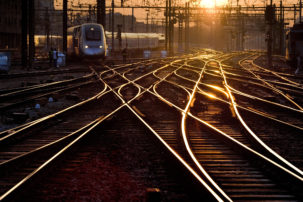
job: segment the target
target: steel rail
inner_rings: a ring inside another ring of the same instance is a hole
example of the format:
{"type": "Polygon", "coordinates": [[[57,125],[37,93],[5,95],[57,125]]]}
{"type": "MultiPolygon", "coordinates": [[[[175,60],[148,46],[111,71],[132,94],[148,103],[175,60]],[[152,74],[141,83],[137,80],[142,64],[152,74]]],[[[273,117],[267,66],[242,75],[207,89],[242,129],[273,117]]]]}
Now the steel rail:
{"type": "MultiPolygon", "coordinates": [[[[243,96],[248,97],[252,99],[257,99],[263,102],[264,102],[281,107],[287,109],[300,113],[303,113],[303,111],[299,109],[295,109],[295,108],[289,106],[283,105],[282,104],[270,101],[257,97],[254,96],[240,91],[230,86],[231,90],[235,93],[239,94],[243,96]]],[[[251,84],[263,86],[264,88],[271,89],[270,87],[255,83],[253,83],[251,84]]],[[[210,75],[218,77],[218,75],[212,74],[210,75]]],[[[236,80],[235,79],[227,77],[228,78],[232,80],[236,80]]],[[[201,83],[203,85],[207,85],[209,84],[201,83]]],[[[236,81],[242,81],[240,80],[236,79],[238,80],[236,81]]],[[[210,74],[208,73],[206,72],[206,74],[210,74]]],[[[225,70],[224,72],[226,72],[225,70]]]]}
{"type": "MultiPolygon", "coordinates": [[[[228,135],[212,126],[189,113],[190,116],[196,119],[200,120],[201,123],[203,123],[208,126],[211,126],[211,128],[218,132],[218,131],[221,132],[221,136],[223,134],[230,139],[243,147],[247,150],[254,154],[278,168],[282,170],[286,173],[301,181],[303,180],[302,178],[301,178],[291,171],[290,171],[279,164],[275,162],[268,158],[244,145],[233,138],[229,137],[228,135]]],[[[171,106],[177,109],[181,112],[184,111],[172,103],[167,100],[157,93],[156,89],[156,85],[154,85],[153,88],[154,92],[153,92],[148,89],[146,90],[149,92],[154,95],[162,101],[171,106]]]]}
{"type": "MultiPolygon", "coordinates": [[[[269,76],[275,76],[275,77],[287,82],[288,83],[282,82],[274,81],[263,79],[266,80],[268,82],[276,84],[289,86],[295,88],[302,89],[303,87],[302,83],[298,83],[289,79],[284,76],[286,76],[291,77],[289,76],[295,77],[292,75],[274,71],[264,68],[260,66],[255,63],[256,57],[257,55],[258,57],[261,55],[257,54],[254,54],[244,58],[246,63],[247,63],[252,65],[263,71],[251,70],[251,71],[256,73],[260,75],[269,76]],[[249,58],[252,57],[254,58],[249,58]]],[[[225,66],[230,68],[234,70],[236,70],[236,68],[234,68],[231,66],[222,64],[223,68],[225,66]]]]}
{"type": "Polygon", "coordinates": [[[235,100],[233,96],[228,83],[225,75],[220,62],[219,63],[220,69],[222,77],[223,77],[224,83],[225,88],[229,95],[230,101],[232,105],[234,111],[238,119],[242,125],[251,136],[267,151],[280,161],[282,162],[290,168],[294,170],[295,172],[303,177],[303,171],[298,168],[281,156],[273,150],[258,137],[245,122],[239,112],[237,108],[237,105],[235,100]]]}
{"type": "MultiPolygon", "coordinates": [[[[45,117],[42,117],[42,118],[32,121],[16,127],[11,129],[9,129],[5,131],[0,132],[0,139],[3,135],[4,136],[11,133],[24,127],[28,125],[30,125],[40,120],[41,119],[45,119],[45,117]]],[[[121,66],[116,67],[116,69],[123,68],[125,66],[129,66],[134,64],[141,63],[145,62],[146,61],[141,61],[139,62],[125,65],[121,67],[121,66]]],[[[112,71],[110,70],[108,70],[102,73],[107,73],[108,71],[112,71]]],[[[110,76],[107,78],[110,78],[111,74],[110,76]]],[[[1,138],[0,140],[1,142],[1,138]]]]}
{"type": "MultiPolygon", "coordinates": [[[[7,133],[9,134],[2,138],[0,138],[0,143],[5,140],[12,137],[12,136],[17,134],[23,131],[23,130],[27,129],[33,126],[51,118],[53,118],[58,115],[60,115],[67,111],[71,110],[86,103],[90,102],[96,99],[98,99],[104,95],[112,91],[108,90],[108,91],[105,90],[109,87],[106,85],[105,84],[103,91],[99,93],[91,98],[73,106],[66,109],[58,112],[54,114],[44,117],[38,120],[34,121],[29,124],[24,124],[24,128],[20,127],[21,128],[12,133],[7,133]]],[[[114,89],[118,89],[120,87],[118,86],[114,89]]],[[[24,155],[25,154],[21,154],[20,156],[24,155]]],[[[17,157],[14,158],[18,158],[18,155],[17,157]]],[[[6,161],[9,162],[9,160],[6,161]]],[[[29,151],[28,153],[30,153],[29,151]]],[[[94,73],[95,75],[95,72],[94,73]]],[[[98,77],[98,74],[97,75],[98,77]]]]}
{"type": "MultiPolygon", "coordinates": [[[[140,121],[153,133],[172,154],[189,170],[204,187],[219,201],[225,201],[218,196],[209,186],[191,167],[174,149],[170,147],[156,131],[146,122],[144,120],[141,116],[137,114],[137,112],[128,105],[136,98],[134,98],[130,101],[126,103],[122,97],[120,97],[118,93],[116,94],[124,103],[128,104],[126,105],[140,121]]],[[[142,93],[149,92],[151,87],[153,87],[153,88],[162,81],[163,81],[171,74],[169,74],[164,77],[165,78],[159,78],[162,79],[158,81],[153,85],[146,89],[141,86],[144,90],[142,93]]],[[[128,81],[134,84],[135,85],[139,85],[130,80],[128,81]]],[[[180,69],[182,66],[181,64],[180,69]]],[[[159,70],[154,70],[157,71],[159,70]]]]}
{"type": "MultiPolygon", "coordinates": [[[[122,105],[120,106],[104,117],[100,117],[94,121],[82,128],[77,131],[76,132],[62,138],[53,143],[40,148],[40,149],[31,152],[36,152],[41,150],[54,144],[60,142],[69,137],[75,134],[84,128],[90,127],[88,128],[90,129],[87,130],[74,140],[58,152],[44,163],[38,168],[36,169],[24,178],[18,183],[8,191],[0,197],[0,201],[6,198],[15,191],[26,182],[50,163],[68,149],[85,136],[97,126],[102,123],[106,119],[114,114],[122,108],[128,104],[122,99],[122,105]],[[88,126],[92,125],[91,127],[88,126]]],[[[97,73],[94,69],[92,69],[98,77],[101,82],[104,83],[104,89],[103,94],[99,94],[95,96],[93,96],[99,98],[104,95],[108,92],[114,92],[121,100],[121,98],[115,91],[115,90],[108,85],[106,83],[97,73]],[[108,87],[110,91],[105,92],[105,91],[108,87]]],[[[139,90],[137,94],[132,100],[133,100],[138,97],[142,94],[139,90]]]]}
{"type": "MultiPolygon", "coordinates": [[[[289,169],[285,168],[269,158],[257,152],[255,152],[261,155],[262,156],[264,156],[264,159],[268,159],[272,162],[274,162],[274,164],[293,176],[297,177],[296,178],[301,180],[302,182],[303,180],[303,178],[299,176],[291,171],[289,169]]],[[[158,93],[155,93],[162,98],[159,100],[165,100],[165,103],[169,104],[170,106],[174,106],[176,108],[182,113],[184,113],[184,111],[169,101],[164,98],[158,93]]],[[[207,125],[211,126],[211,129],[212,128],[216,130],[216,131],[220,131],[221,134],[225,134],[227,137],[228,135],[213,126],[212,126],[209,124],[207,122],[203,121],[203,122],[207,123],[207,125]]],[[[155,92],[157,92],[156,89],[156,85],[154,85],[154,88],[153,88],[155,92]]],[[[198,118],[193,115],[191,115],[192,117],[196,119],[200,119],[198,118]]],[[[254,149],[252,149],[241,143],[241,145],[243,145],[248,148],[252,150],[254,149]]],[[[237,143],[238,141],[231,137],[230,138],[236,141],[237,143]]],[[[190,113],[191,112],[187,113],[190,114],[190,113]]],[[[179,86],[178,84],[177,86],[179,86]]]]}
{"type": "MultiPolygon", "coordinates": [[[[81,103],[86,103],[96,99],[99,99],[106,94],[112,91],[108,90],[108,91],[105,90],[109,87],[106,85],[105,84],[103,91],[99,93],[95,96],[90,99],[83,102],[81,103]]],[[[10,161],[15,160],[19,158],[23,157],[31,153],[32,151],[25,153],[15,157],[12,159],[8,159],[7,161],[0,163],[0,166],[10,162],[10,161]]],[[[55,114],[52,114],[55,116],[61,114],[62,111],[59,112],[55,114]]],[[[49,118],[47,117],[43,117],[41,121],[43,121],[49,118]]],[[[37,149],[38,150],[39,150],[45,147],[46,146],[43,146],[37,149]]],[[[34,123],[39,123],[40,121],[41,120],[37,121],[34,123]]],[[[53,144],[51,143],[47,145],[51,146],[53,144]]],[[[64,137],[60,139],[62,139],[62,140],[66,138],[64,137]]],[[[59,141],[57,140],[53,141],[55,142],[59,141]]],[[[1,141],[3,139],[0,139],[0,143],[1,141]]],[[[95,72],[92,73],[95,74],[95,72]]],[[[120,86],[116,87],[119,88],[119,87],[120,86]]],[[[65,111],[64,109],[63,111],[65,111]]],[[[33,122],[32,124],[34,124],[33,122]]],[[[67,136],[69,136],[68,134],[67,136]]],[[[97,75],[98,77],[98,74],[97,75]]]]}
{"type": "Polygon", "coordinates": [[[195,156],[188,141],[188,136],[186,133],[186,119],[188,114],[190,110],[190,106],[193,104],[196,91],[200,81],[203,77],[204,72],[208,62],[205,62],[203,67],[199,75],[199,79],[197,80],[193,89],[190,95],[186,106],[182,113],[181,128],[183,140],[188,153],[199,169],[210,182],[216,189],[224,198],[224,199],[228,201],[232,201],[230,197],[220,188],[214,180],[210,177],[206,171],[202,166],[195,156]]]}
{"type": "MultiPolygon", "coordinates": [[[[11,129],[5,130],[7,131],[0,132],[0,142],[6,138],[16,134],[22,131],[22,128],[27,129],[28,129],[36,124],[41,123],[46,120],[47,120],[53,116],[55,117],[56,116],[74,108],[86,103],[85,101],[84,101],[67,108],[66,110],[64,109],[58,112],[51,115],[46,116],[41,118],[22,125],[11,129]]],[[[86,100],[91,101],[99,97],[100,96],[102,96],[102,93],[105,92],[106,88],[106,86],[105,85],[103,91],[99,93],[95,96],[92,97],[86,100]]],[[[145,62],[144,60],[143,62],[140,62],[129,64],[126,65],[128,66],[139,63],[138,64],[145,62]]],[[[102,72],[104,74],[111,70],[112,69],[102,72]]],[[[123,68],[119,66],[115,69],[123,68]]],[[[105,77],[108,78],[110,77],[105,77]]]]}
{"type": "Polygon", "coordinates": [[[1,94],[0,95],[0,100],[1,100],[7,97],[11,96],[15,96],[19,94],[24,94],[22,93],[28,92],[34,90],[45,88],[47,88],[59,85],[63,85],[71,83],[85,79],[84,80],[91,78],[92,76],[93,78],[93,74],[90,74],[77,78],[72,79],[64,80],[48,83],[31,86],[30,86],[25,89],[14,91],[9,93],[1,94]]]}
{"type": "MultiPolygon", "coordinates": [[[[271,116],[266,115],[265,113],[261,113],[258,111],[253,110],[242,106],[237,104],[237,107],[242,109],[243,110],[250,112],[263,117],[290,127],[292,127],[299,130],[303,130],[303,128],[292,124],[275,118],[271,116]]],[[[219,98],[212,94],[210,94],[204,91],[198,87],[199,91],[197,92],[200,94],[205,95],[212,98],[229,105],[231,104],[229,101],[223,100],[220,98],[219,98]]],[[[228,93],[224,91],[225,90],[217,86],[215,86],[208,84],[200,83],[200,84],[211,88],[222,93],[223,94],[228,98],[229,97],[228,93]]],[[[252,96],[247,94],[242,96],[250,97],[252,99],[259,99],[264,102],[268,102],[271,104],[279,104],[277,103],[273,103],[269,101],[261,99],[262,98],[254,97],[252,96]]],[[[172,84],[178,87],[182,87],[189,90],[193,90],[185,86],[181,86],[178,84],[172,81],[165,81],[172,84]]],[[[195,81],[191,79],[181,76],[183,75],[178,75],[176,72],[176,75],[183,79],[194,83],[195,81]]],[[[280,107],[285,107],[288,109],[293,110],[296,112],[297,112],[301,113],[302,112],[296,109],[290,108],[287,106],[283,105],[280,107]]],[[[243,92],[235,92],[234,93],[240,94],[243,92]]],[[[233,89],[231,86],[230,88],[233,90],[233,89]]]]}
{"type": "MultiPolygon", "coordinates": [[[[277,89],[291,91],[298,94],[302,95],[303,93],[303,89],[295,85],[290,84],[292,83],[287,83],[283,82],[264,79],[266,81],[276,86],[277,89]]],[[[264,88],[271,89],[270,87],[262,85],[258,83],[256,83],[254,82],[259,80],[258,79],[247,76],[243,76],[239,74],[231,73],[230,70],[226,71],[225,69],[224,71],[225,73],[230,76],[226,77],[229,78],[231,80],[239,81],[243,82],[244,81],[251,83],[255,85],[263,86],[264,88]],[[246,78],[253,81],[251,81],[243,80],[246,78]],[[232,78],[235,77],[237,78],[232,78]]],[[[217,75],[210,73],[212,72],[216,72],[213,70],[207,70],[210,72],[206,72],[207,74],[218,77],[217,76],[217,75]]],[[[259,76],[261,73],[258,72],[259,76]]],[[[266,76],[268,76],[267,74],[266,76]]]]}
{"type": "MultiPolygon", "coordinates": [[[[257,58],[253,59],[250,63],[256,67],[265,71],[266,72],[268,72],[283,80],[295,85],[301,88],[302,89],[303,89],[303,85],[300,83],[298,83],[294,81],[290,80],[283,76],[281,76],[279,72],[273,71],[266,68],[264,68],[258,65],[254,62],[256,59],[257,58]]],[[[259,54],[258,57],[260,56],[259,54]]]]}
{"type": "Polygon", "coordinates": [[[15,102],[10,103],[6,103],[6,105],[2,105],[2,107],[0,102],[0,112],[3,111],[8,110],[6,109],[12,108],[19,105],[30,102],[37,99],[48,96],[59,93],[72,90],[76,88],[83,87],[88,85],[92,85],[96,83],[95,81],[86,81],[82,83],[74,84],[75,85],[60,88],[57,90],[48,92],[43,94],[31,96],[23,99],[24,100],[15,100],[15,102]]]}
{"type": "Polygon", "coordinates": [[[57,158],[79,141],[88,134],[105,120],[114,114],[122,108],[125,106],[123,105],[122,105],[116,109],[115,110],[104,117],[101,117],[97,119],[89,124],[87,125],[93,125],[90,127],[84,132],[74,140],[67,145],[54,155],[37,168],[20,181],[14,186],[2,195],[0,197],[0,201],[4,200],[10,195],[18,189],[27,182],[34,176],[40,172],[47,166],[51,163],[57,158]]]}
{"type": "MultiPolygon", "coordinates": [[[[185,128],[186,116],[188,115],[189,111],[189,106],[192,104],[195,92],[196,92],[197,86],[202,77],[205,66],[206,68],[207,62],[205,62],[199,78],[196,82],[196,84],[191,94],[183,87],[179,85],[177,86],[183,88],[189,95],[189,100],[187,105],[185,109],[183,111],[182,109],[178,107],[179,108],[182,115],[181,126],[182,136],[187,152],[190,156],[193,161],[203,175],[216,190],[216,192],[220,192],[217,194],[225,199],[223,200],[232,201],[228,196],[217,184],[208,174],[203,167],[196,158],[192,151],[188,142],[185,128]]],[[[160,100],[164,101],[164,102],[172,104],[167,100],[161,96],[160,96],[156,89],[157,85],[161,82],[154,84],[153,90],[156,94],[160,100]]],[[[167,83],[166,78],[171,75],[169,74],[164,78],[157,77],[162,80],[159,81],[166,81],[167,83]]],[[[176,73],[177,69],[173,72],[176,73]]]]}
{"type": "MultiPolygon", "coordinates": [[[[271,116],[266,115],[257,111],[247,108],[237,104],[237,106],[243,110],[248,111],[255,114],[283,124],[287,126],[292,127],[296,129],[303,130],[303,128],[292,124],[275,118],[271,116]]],[[[277,103],[265,100],[261,98],[255,97],[251,95],[238,91],[229,86],[232,91],[237,94],[253,99],[257,99],[263,102],[285,108],[293,111],[296,112],[302,113],[302,111],[277,103]]],[[[230,96],[222,88],[208,84],[202,83],[200,81],[200,84],[211,88],[218,91],[222,93],[228,98],[230,96]]],[[[198,87],[201,93],[199,94],[207,95],[205,96],[211,97],[227,104],[232,104],[213,95],[208,94],[210,93],[205,92],[198,87]]],[[[195,81],[191,79],[184,77],[183,76],[178,74],[176,70],[176,72],[175,75],[183,79],[194,83],[195,81]]],[[[180,85],[172,81],[166,81],[178,87],[181,87],[180,85]]],[[[187,88],[189,87],[182,86],[183,87],[187,89],[192,90],[192,89],[187,88]]]]}
{"type": "MultiPolygon", "coordinates": [[[[217,133],[230,140],[234,143],[241,147],[247,151],[254,154],[255,155],[268,162],[278,168],[282,170],[288,174],[295,178],[301,182],[303,182],[303,178],[299,176],[283,166],[258,152],[251,148],[250,148],[237,140],[231,137],[227,134],[208,123],[197,117],[189,112],[188,115],[198,121],[204,125],[205,125],[217,132],[217,133]]],[[[153,92],[149,91],[150,93],[154,95],[162,101],[172,107],[173,107],[182,113],[183,111],[184,110],[174,104],[167,100],[162,96],[158,93],[155,93],[158,91],[153,92]]],[[[153,89],[155,90],[155,86],[153,89]]]]}
{"type": "Polygon", "coordinates": [[[12,129],[9,130],[14,130],[14,132],[10,133],[5,136],[0,138],[0,143],[1,143],[7,139],[23,131],[43,122],[46,120],[48,120],[67,112],[76,108],[92,101],[96,99],[105,92],[107,87],[105,86],[103,90],[101,92],[94,96],[86,100],[69,107],[62,110],[58,112],[51,114],[29,123],[30,124],[25,124],[25,126],[21,128],[16,130],[12,129]]]}
{"type": "Polygon", "coordinates": [[[290,102],[300,110],[302,110],[303,112],[303,108],[298,104],[286,95],[285,96],[284,92],[278,89],[260,77],[250,70],[245,68],[241,65],[241,62],[245,60],[244,58],[242,61],[241,59],[238,63],[241,68],[244,69],[249,72],[257,78],[263,83],[271,88],[272,88],[273,91],[279,94],[283,97],[290,102]]]}

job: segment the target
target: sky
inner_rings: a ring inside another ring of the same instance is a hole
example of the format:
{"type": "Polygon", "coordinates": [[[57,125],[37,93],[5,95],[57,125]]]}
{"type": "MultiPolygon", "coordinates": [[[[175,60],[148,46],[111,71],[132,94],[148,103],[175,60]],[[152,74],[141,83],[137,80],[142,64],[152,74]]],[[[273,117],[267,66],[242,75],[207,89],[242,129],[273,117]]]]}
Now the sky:
{"type": "MultiPolygon", "coordinates": [[[[239,5],[244,6],[253,6],[251,5],[260,6],[264,6],[270,3],[270,0],[171,0],[176,4],[180,4],[184,6],[185,2],[191,1],[192,5],[203,7],[214,7],[215,5],[220,6],[230,3],[234,6],[238,3],[236,2],[239,1],[239,5]]],[[[127,6],[165,6],[165,0],[124,0],[124,5],[127,6]]],[[[70,8],[72,5],[77,6],[80,4],[86,6],[90,4],[92,5],[96,5],[96,0],[68,0],[70,8]]],[[[145,21],[147,13],[145,9],[135,9],[135,16],[138,21],[145,21]]],[[[163,17],[163,10],[150,10],[149,16],[154,16],[163,17]]],[[[132,11],[128,8],[121,9],[116,9],[115,12],[119,12],[127,15],[131,15],[132,11]]],[[[299,0],[283,0],[283,5],[289,5],[298,4],[299,0]]],[[[54,0],[56,9],[62,9],[62,0],[54,0]]],[[[114,0],[116,6],[121,6],[121,0],[114,0]]],[[[106,0],[106,5],[110,7],[112,0],[106,0]]],[[[274,4],[280,5],[280,0],[272,0],[274,4]]]]}
{"type": "MultiPolygon", "coordinates": [[[[217,6],[226,4],[229,2],[233,3],[232,4],[232,5],[236,5],[237,4],[237,0],[190,0],[193,2],[197,5],[204,6],[214,5],[216,4],[219,5],[217,6]]],[[[124,0],[126,6],[127,5],[155,5],[163,5],[165,4],[165,0],[124,0]]],[[[270,0],[238,0],[240,5],[263,5],[270,2],[270,0]]],[[[75,5],[80,3],[81,4],[95,4],[96,0],[68,0],[71,2],[73,1],[75,5]]],[[[283,0],[282,2],[285,4],[294,4],[300,2],[297,0],[283,0]]],[[[183,4],[189,0],[172,0],[172,2],[181,3],[183,4]]],[[[55,0],[55,4],[60,5],[61,5],[62,0],[55,0]]],[[[120,5],[120,0],[114,0],[116,5],[120,5]]],[[[273,3],[279,4],[280,0],[273,0],[273,3]]],[[[111,4],[112,0],[106,0],[107,5],[111,4]]]]}

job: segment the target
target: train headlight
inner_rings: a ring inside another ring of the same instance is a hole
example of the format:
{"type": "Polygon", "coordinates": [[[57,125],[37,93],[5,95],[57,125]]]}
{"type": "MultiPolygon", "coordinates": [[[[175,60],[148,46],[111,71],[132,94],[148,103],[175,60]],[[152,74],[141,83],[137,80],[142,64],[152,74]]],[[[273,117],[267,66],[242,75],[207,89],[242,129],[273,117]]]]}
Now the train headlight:
{"type": "Polygon", "coordinates": [[[86,44],[85,48],[87,49],[88,47],[86,44]]]}
{"type": "Polygon", "coordinates": [[[104,47],[101,45],[98,47],[101,49],[104,47]]]}

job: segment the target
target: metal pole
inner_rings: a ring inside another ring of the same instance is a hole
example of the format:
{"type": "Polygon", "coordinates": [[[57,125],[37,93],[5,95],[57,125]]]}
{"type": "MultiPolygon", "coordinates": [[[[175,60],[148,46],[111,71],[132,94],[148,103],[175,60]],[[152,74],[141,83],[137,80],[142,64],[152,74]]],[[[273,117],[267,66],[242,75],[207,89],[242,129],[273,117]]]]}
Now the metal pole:
{"type": "Polygon", "coordinates": [[[132,8],[132,19],[131,24],[132,22],[131,31],[134,32],[134,8],[132,8]]]}
{"type": "Polygon", "coordinates": [[[115,26],[114,23],[115,25],[114,17],[115,19],[114,14],[115,16],[114,11],[114,0],[112,0],[112,52],[114,52],[114,31],[115,26]]]}
{"type": "Polygon", "coordinates": [[[48,7],[45,7],[46,12],[45,13],[45,29],[46,35],[47,49],[49,49],[49,42],[50,28],[50,23],[49,18],[48,7]]]}
{"type": "Polygon", "coordinates": [[[106,16],[106,0],[97,0],[97,22],[98,24],[102,24],[105,29],[106,23],[106,18],[105,20],[106,16]]]}
{"type": "Polygon", "coordinates": [[[110,31],[112,29],[111,26],[112,10],[110,9],[109,10],[108,26],[108,30],[110,31]]]}
{"type": "Polygon", "coordinates": [[[282,16],[283,18],[283,7],[282,0],[280,2],[280,34],[279,38],[280,36],[279,40],[280,44],[279,42],[279,51],[282,56],[283,37],[283,23],[284,25],[283,21],[282,16]]]}
{"type": "MultiPolygon", "coordinates": [[[[269,23],[268,39],[267,49],[268,63],[268,67],[272,67],[272,48],[273,34],[272,32],[273,30],[272,26],[273,22],[273,16],[270,16],[269,23]]],[[[273,10],[272,1],[272,0],[271,0],[271,4],[270,5],[273,10]]]]}
{"type": "Polygon", "coordinates": [[[100,24],[102,23],[102,20],[101,17],[102,19],[101,14],[101,0],[97,0],[97,23],[100,24]]]}
{"type": "Polygon", "coordinates": [[[172,56],[174,53],[174,33],[175,35],[174,30],[174,22],[176,17],[174,16],[176,16],[175,9],[174,7],[173,10],[173,16],[172,14],[173,18],[172,17],[173,21],[171,24],[172,24],[171,31],[171,37],[172,51],[172,56]]]}
{"type": "Polygon", "coordinates": [[[186,3],[186,20],[185,24],[186,22],[185,27],[185,51],[188,52],[189,48],[189,3],[186,3]]]}
{"type": "Polygon", "coordinates": [[[167,52],[168,48],[168,43],[169,39],[168,34],[169,33],[168,30],[169,30],[168,27],[168,0],[166,0],[166,4],[165,17],[165,49],[167,52]]]}
{"type": "Polygon", "coordinates": [[[149,31],[149,14],[147,11],[146,22],[146,33],[150,32],[149,31]]]}
{"type": "Polygon", "coordinates": [[[92,7],[93,6],[89,5],[89,9],[87,19],[87,23],[91,22],[91,21],[92,17],[91,19],[92,11],[92,7]]]}
{"type": "Polygon", "coordinates": [[[300,16],[299,20],[300,18],[300,24],[302,22],[302,18],[301,20],[302,16],[302,0],[300,0],[300,7],[299,14],[300,16]]]}
{"type": "Polygon", "coordinates": [[[169,28],[168,32],[169,38],[168,36],[169,41],[168,39],[169,43],[169,54],[172,55],[172,20],[171,16],[172,18],[171,14],[172,16],[171,9],[171,0],[169,0],[168,5],[168,12],[169,18],[168,16],[169,28]]]}
{"type": "Polygon", "coordinates": [[[22,15],[21,24],[22,22],[21,38],[22,36],[21,43],[21,49],[22,61],[22,65],[25,69],[27,66],[27,61],[28,49],[27,40],[28,28],[27,30],[28,24],[28,0],[21,0],[22,15]]]}
{"type": "Polygon", "coordinates": [[[296,5],[294,3],[294,25],[296,22],[296,5]]]}
{"type": "Polygon", "coordinates": [[[68,18],[67,14],[68,4],[68,0],[63,0],[63,52],[66,56],[67,54],[67,22],[68,18]]]}
{"type": "Polygon", "coordinates": [[[35,0],[29,0],[29,68],[33,68],[32,67],[34,61],[35,49],[35,44],[34,40],[35,32],[35,0]]]}
{"type": "Polygon", "coordinates": [[[178,20],[179,22],[178,37],[178,47],[179,51],[182,51],[183,47],[183,39],[182,41],[183,37],[183,33],[182,35],[183,31],[183,14],[181,14],[180,9],[178,14],[179,16],[178,20]]]}
{"type": "Polygon", "coordinates": [[[101,23],[103,26],[105,30],[106,24],[106,0],[102,0],[101,5],[101,23]]]}

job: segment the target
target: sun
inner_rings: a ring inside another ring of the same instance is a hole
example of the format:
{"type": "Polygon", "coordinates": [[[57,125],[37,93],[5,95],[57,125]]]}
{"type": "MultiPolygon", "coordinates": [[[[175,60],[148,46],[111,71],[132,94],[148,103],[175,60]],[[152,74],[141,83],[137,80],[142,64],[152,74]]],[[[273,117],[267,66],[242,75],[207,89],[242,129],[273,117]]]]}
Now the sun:
{"type": "Polygon", "coordinates": [[[222,6],[227,4],[228,2],[228,0],[200,0],[200,5],[201,7],[214,8],[216,6],[222,6]]]}

